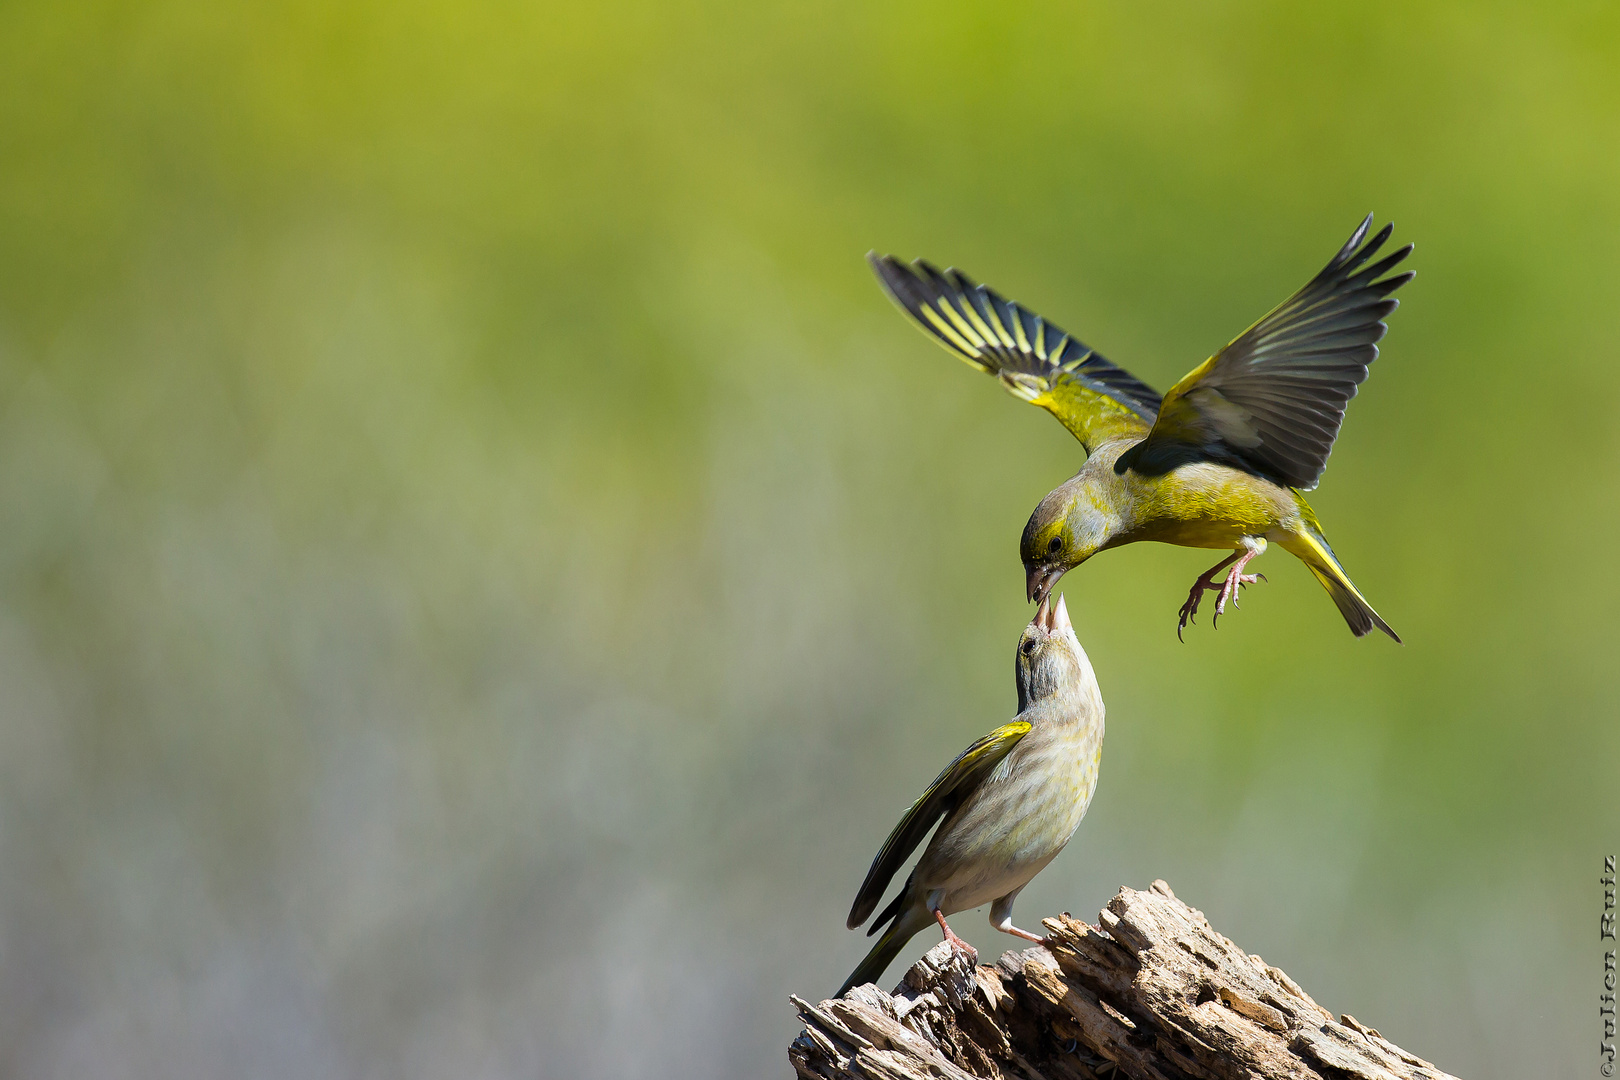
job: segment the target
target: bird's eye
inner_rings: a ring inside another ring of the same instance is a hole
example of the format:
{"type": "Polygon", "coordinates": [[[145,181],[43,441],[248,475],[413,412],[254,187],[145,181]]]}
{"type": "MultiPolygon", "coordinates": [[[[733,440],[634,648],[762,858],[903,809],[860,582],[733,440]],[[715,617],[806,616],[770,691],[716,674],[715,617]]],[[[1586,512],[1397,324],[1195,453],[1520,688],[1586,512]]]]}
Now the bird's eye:
{"type": "Polygon", "coordinates": [[[1031,655],[1035,647],[1035,642],[1032,638],[1023,642],[1021,650],[1025,656],[1031,655]]]}
{"type": "Polygon", "coordinates": [[[1062,546],[1062,542],[1061,535],[1054,535],[1047,546],[1048,554],[1054,554],[1058,553],[1062,546]]]}

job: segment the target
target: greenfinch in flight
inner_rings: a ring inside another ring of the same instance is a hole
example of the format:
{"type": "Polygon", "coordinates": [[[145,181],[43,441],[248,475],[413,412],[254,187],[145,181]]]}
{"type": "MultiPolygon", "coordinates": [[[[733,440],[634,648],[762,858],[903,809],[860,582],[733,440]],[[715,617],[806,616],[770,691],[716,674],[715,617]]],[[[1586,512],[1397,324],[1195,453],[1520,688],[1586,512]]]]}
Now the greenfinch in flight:
{"type": "Polygon", "coordinates": [[[1045,598],[1018,642],[1015,664],[1019,711],[1014,719],[975,742],[945,768],[897,824],[874,859],[851,909],[847,924],[852,930],[868,920],[897,870],[940,819],[944,818],[895,899],[873,921],[869,934],[884,932],[838,993],[878,979],[911,937],[935,922],[953,946],[974,953],[945,923],[948,915],[990,903],[989,921],[999,930],[1035,942],[1045,940],[1011,924],[1014,898],[1064,847],[1084,817],[1096,787],[1104,728],[1104,706],[1089,659],[1077,640],[1061,595],[1053,608],[1045,598]]]}
{"type": "Polygon", "coordinates": [[[868,258],[887,292],[920,327],[967,363],[994,376],[1012,395],[1049,410],[1083,445],[1089,457],[1077,475],[1044,497],[1026,524],[1020,547],[1030,599],[1043,600],[1061,575],[1101,551],[1140,540],[1233,551],[1198,578],[1181,608],[1177,636],[1194,617],[1204,592],[1216,592],[1215,619],[1259,576],[1244,570],[1272,541],[1304,562],[1330,595],[1356,637],[1378,628],[1399,643],[1400,638],[1363,597],[1339,563],[1303,493],[1318,485],[1348,402],[1366,376],[1397,300],[1389,295],[1413,277],[1412,272],[1389,274],[1413,249],[1409,244],[1367,265],[1391,235],[1389,224],[1367,241],[1370,214],[1325,268],[1301,289],[1188,374],[1163,396],[1048,321],[951,268],[942,272],[921,259],[909,265],[872,253],[868,258]]]}

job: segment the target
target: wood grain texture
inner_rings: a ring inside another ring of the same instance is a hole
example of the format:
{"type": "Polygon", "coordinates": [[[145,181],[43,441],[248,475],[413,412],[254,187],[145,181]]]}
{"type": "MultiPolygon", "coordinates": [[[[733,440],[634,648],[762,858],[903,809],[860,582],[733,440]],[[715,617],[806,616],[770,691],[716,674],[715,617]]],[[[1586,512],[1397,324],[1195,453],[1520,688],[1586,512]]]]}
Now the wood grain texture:
{"type": "Polygon", "coordinates": [[[1202,913],[1180,902],[1163,881],[1144,891],[1122,888],[1092,926],[1066,915],[1043,921],[1052,945],[1004,954],[994,966],[974,966],[942,942],[911,968],[892,995],[870,984],[817,1004],[792,998],[806,1027],[789,1048],[789,1061],[804,1080],[1209,1080],[1290,1078],[1317,1080],[1456,1080],[1447,1073],[1398,1047],[1348,1015],[1335,1019],[1280,970],[1245,952],[1212,928],[1202,913]]]}

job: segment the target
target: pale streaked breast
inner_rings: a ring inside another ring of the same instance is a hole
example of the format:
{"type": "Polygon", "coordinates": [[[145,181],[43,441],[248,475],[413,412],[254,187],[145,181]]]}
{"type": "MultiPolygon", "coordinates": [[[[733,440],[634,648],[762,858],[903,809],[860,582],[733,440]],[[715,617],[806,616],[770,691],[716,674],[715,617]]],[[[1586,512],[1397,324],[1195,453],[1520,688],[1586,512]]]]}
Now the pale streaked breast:
{"type": "Polygon", "coordinates": [[[942,824],[919,862],[916,882],[928,889],[945,888],[947,913],[979,906],[1026,884],[1064,847],[1084,817],[1097,785],[1103,728],[1099,707],[1096,721],[1044,721],[1024,737],[980,789],[942,824]]]}

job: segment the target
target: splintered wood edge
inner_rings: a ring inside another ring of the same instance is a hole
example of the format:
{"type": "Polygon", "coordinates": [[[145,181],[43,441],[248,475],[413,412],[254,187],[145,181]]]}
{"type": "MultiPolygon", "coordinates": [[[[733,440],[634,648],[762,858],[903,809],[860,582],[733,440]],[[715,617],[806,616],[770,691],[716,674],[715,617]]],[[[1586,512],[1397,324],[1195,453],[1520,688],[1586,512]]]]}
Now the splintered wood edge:
{"type": "Polygon", "coordinates": [[[1201,1080],[1234,1075],[1319,1080],[1324,1069],[1369,1080],[1457,1080],[1347,1014],[1335,1019],[1282,971],[1215,931],[1203,913],[1181,901],[1166,882],[1157,879],[1144,892],[1122,887],[1092,925],[1067,913],[1042,920],[1049,943],[1003,954],[994,965],[977,965],[942,941],[911,966],[892,993],[869,984],[816,1004],[791,997],[805,1027],[789,1048],[790,1063],[805,1080],[1118,1080],[1201,1080]]]}

